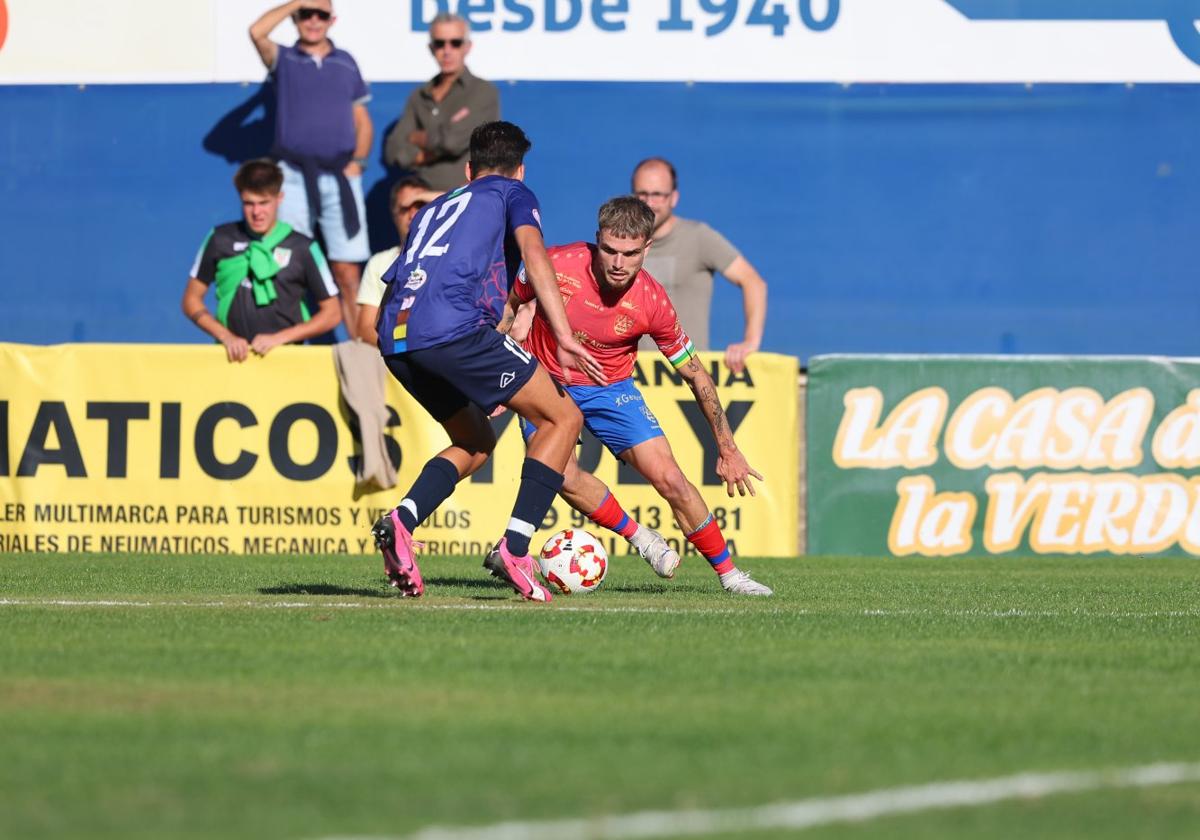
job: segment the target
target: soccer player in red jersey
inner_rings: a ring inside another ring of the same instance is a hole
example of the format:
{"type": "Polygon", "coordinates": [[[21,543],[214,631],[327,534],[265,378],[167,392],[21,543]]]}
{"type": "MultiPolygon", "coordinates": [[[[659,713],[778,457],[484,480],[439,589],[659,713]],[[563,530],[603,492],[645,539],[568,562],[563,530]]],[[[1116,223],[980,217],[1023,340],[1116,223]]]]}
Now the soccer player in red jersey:
{"type": "MultiPolygon", "coordinates": [[[[755,495],[751,477],[762,480],[738,449],[711,377],[699,360],[664,288],[642,268],[653,230],[654,214],[646,204],[631,195],[611,199],[600,208],[596,245],[581,242],[548,249],[568,318],[576,340],[588,348],[602,368],[609,384],[600,386],[574,370],[561,367],[556,358],[557,341],[539,308],[524,339],[525,346],[569,393],[582,411],[585,425],[614,455],[640,472],[667,502],[684,534],[713,567],[726,591],[746,595],[772,595],[772,591],[735,566],[720,528],[694,485],[684,476],[662,430],[632,378],[639,338],[648,334],[691,389],[720,448],[716,471],[726,484],[728,494],[755,495]]],[[[596,523],[629,538],[639,531],[638,523],[632,522],[601,480],[580,469],[572,453],[560,494],[570,505],[596,523]]],[[[535,299],[531,286],[521,273],[513,286],[499,330],[513,329],[519,307],[535,299]]],[[[679,557],[649,556],[631,539],[659,575],[671,577],[679,557]]],[[[534,425],[522,420],[522,430],[528,440],[537,433],[534,425]]],[[[522,339],[523,323],[515,328],[513,338],[522,339]]],[[[658,539],[665,546],[661,536],[645,528],[639,529],[658,539]]]]}

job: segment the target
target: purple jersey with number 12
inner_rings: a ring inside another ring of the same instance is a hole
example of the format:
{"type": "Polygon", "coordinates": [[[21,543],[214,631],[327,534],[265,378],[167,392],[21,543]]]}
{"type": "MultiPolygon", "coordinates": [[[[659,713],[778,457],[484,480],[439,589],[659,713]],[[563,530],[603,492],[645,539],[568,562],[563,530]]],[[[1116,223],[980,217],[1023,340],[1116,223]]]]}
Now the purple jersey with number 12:
{"type": "Polygon", "coordinates": [[[514,232],[525,224],[542,229],[537,198],[521,181],[497,175],[487,175],[449,193],[423,208],[414,218],[403,251],[382,277],[387,286],[378,323],[379,348],[383,356],[442,345],[484,328],[496,327],[521,260],[514,232]]]}

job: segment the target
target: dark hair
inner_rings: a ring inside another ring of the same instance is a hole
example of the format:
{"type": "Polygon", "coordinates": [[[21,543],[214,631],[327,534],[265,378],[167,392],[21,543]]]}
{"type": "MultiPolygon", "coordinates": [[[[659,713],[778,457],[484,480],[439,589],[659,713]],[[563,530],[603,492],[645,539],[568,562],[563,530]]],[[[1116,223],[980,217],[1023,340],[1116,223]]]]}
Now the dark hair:
{"type": "Polygon", "coordinates": [[[473,178],[482,172],[491,171],[510,176],[520,167],[532,144],[522,130],[514,124],[504,121],[494,121],[482,124],[473,130],[470,140],[470,165],[473,178]]]}
{"type": "Polygon", "coordinates": [[[409,175],[399,180],[392,185],[389,194],[389,209],[395,202],[397,197],[401,190],[408,188],[413,188],[421,190],[429,190],[430,186],[424,179],[416,175],[409,175]]]}
{"type": "Polygon", "coordinates": [[[259,194],[276,195],[281,191],[283,180],[283,173],[277,164],[269,159],[262,158],[249,161],[243,164],[236,173],[233,179],[234,185],[238,192],[249,192],[259,194]]]}
{"type": "Polygon", "coordinates": [[[666,159],[661,157],[650,157],[639,162],[635,167],[633,174],[634,178],[638,171],[645,166],[653,164],[659,164],[666,167],[670,173],[672,191],[677,189],[677,174],[674,165],[666,159]]]}
{"type": "Polygon", "coordinates": [[[624,238],[649,239],[654,229],[655,218],[654,213],[646,203],[633,196],[620,196],[611,199],[601,206],[598,215],[598,231],[607,231],[618,237],[624,238]]]}

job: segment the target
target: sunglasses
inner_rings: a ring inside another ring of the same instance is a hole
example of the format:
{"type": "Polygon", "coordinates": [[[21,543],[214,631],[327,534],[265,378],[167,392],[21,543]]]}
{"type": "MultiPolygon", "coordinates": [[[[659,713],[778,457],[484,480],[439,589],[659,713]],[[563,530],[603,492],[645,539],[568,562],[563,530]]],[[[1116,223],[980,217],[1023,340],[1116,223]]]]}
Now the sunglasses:
{"type": "Polygon", "coordinates": [[[433,49],[442,49],[448,45],[455,49],[461,48],[465,42],[465,39],[461,38],[454,38],[452,39],[431,39],[430,44],[433,49]]]}
{"type": "Polygon", "coordinates": [[[327,21],[331,19],[331,13],[320,9],[310,8],[302,8],[297,13],[298,20],[306,20],[314,16],[323,21],[327,21]]]}

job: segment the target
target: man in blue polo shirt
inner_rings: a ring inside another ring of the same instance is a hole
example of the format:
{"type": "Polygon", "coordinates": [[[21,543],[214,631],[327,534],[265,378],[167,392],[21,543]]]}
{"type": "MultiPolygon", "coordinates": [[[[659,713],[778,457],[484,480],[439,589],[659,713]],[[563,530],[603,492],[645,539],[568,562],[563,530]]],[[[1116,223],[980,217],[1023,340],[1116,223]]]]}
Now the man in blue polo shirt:
{"type": "Polygon", "coordinates": [[[277,100],[274,154],[284,173],[284,197],[279,217],[305,236],[313,236],[314,222],[320,226],[335,279],[340,291],[343,319],[350,338],[354,339],[357,320],[357,295],[362,264],[370,257],[361,177],[372,145],[373,127],[365,104],[371,96],[352,56],[328,39],[328,31],[336,19],[329,0],[291,0],[264,13],[250,28],[250,36],[274,82],[277,100]],[[290,16],[300,37],[292,47],[278,44],[269,38],[271,31],[290,16]]]}

